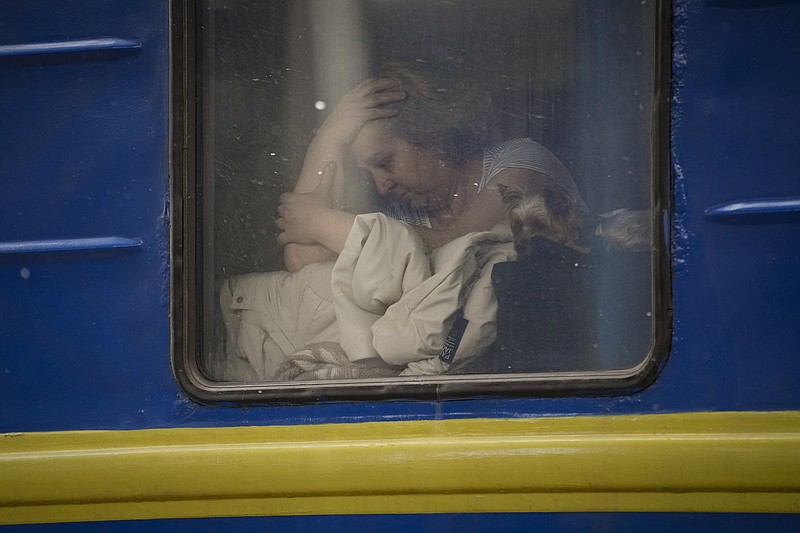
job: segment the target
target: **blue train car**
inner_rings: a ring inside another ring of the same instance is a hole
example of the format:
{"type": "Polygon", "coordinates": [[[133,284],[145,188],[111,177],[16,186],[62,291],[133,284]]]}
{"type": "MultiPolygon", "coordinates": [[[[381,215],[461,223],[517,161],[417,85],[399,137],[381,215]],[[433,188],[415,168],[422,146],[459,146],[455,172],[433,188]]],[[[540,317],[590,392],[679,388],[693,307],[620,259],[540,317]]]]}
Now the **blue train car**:
{"type": "Polygon", "coordinates": [[[0,10],[0,396],[0,521],[9,531],[272,530],[412,530],[684,531],[800,530],[800,286],[796,273],[800,258],[800,49],[800,4],[792,1],[719,0],[540,2],[455,2],[185,2],[100,0],[7,2],[0,10]],[[351,53],[345,27],[369,24],[359,39],[372,39],[375,58],[418,46],[447,55],[480,34],[470,25],[477,19],[489,26],[494,15],[519,25],[474,47],[484,66],[495,63],[506,132],[543,137],[574,172],[585,195],[607,211],[638,202],[649,215],[652,242],[642,266],[598,268],[606,290],[637,290],[644,308],[635,318],[621,312],[615,330],[599,326],[591,368],[488,370],[421,377],[267,383],[217,379],[203,365],[219,341],[216,303],[223,278],[279,265],[269,218],[259,221],[262,211],[273,211],[314,129],[294,117],[308,104],[322,113],[330,96],[318,96],[303,61],[325,66],[326,53],[351,53]],[[407,39],[380,36],[401,16],[412,19],[407,39]],[[584,177],[591,168],[613,186],[603,187],[584,177]],[[569,33],[580,37],[552,47],[548,44],[569,33]],[[630,340],[638,352],[618,359],[630,340]],[[534,69],[549,84],[531,82],[534,69]],[[242,180],[235,194],[225,184],[242,180]],[[469,17],[452,19],[456,7],[469,17]]]}

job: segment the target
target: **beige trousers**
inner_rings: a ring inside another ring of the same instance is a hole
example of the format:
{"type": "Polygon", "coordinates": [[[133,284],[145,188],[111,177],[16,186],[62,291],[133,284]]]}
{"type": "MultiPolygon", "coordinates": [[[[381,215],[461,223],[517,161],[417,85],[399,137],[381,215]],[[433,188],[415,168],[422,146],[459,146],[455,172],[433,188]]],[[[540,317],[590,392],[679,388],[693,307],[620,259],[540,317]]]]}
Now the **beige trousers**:
{"type": "Polygon", "coordinates": [[[221,311],[226,331],[224,354],[225,359],[220,378],[226,381],[272,381],[287,356],[309,344],[323,342],[339,342],[339,335],[332,301],[331,284],[331,271],[334,263],[310,264],[294,274],[282,271],[250,274],[231,278],[223,286],[220,292],[221,311]]]}

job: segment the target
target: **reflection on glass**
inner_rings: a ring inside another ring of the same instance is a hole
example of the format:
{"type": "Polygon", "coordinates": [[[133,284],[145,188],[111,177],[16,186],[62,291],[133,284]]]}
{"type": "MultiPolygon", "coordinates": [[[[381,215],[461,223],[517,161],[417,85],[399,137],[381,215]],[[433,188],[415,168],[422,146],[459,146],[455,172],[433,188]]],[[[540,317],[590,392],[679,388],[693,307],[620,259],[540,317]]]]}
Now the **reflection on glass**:
{"type": "Polygon", "coordinates": [[[648,358],[653,336],[652,240],[655,14],[653,2],[545,1],[450,2],[363,0],[225,3],[208,0],[201,12],[203,278],[203,367],[211,379],[245,383],[506,373],[599,372],[632,368],[648,358]]]}

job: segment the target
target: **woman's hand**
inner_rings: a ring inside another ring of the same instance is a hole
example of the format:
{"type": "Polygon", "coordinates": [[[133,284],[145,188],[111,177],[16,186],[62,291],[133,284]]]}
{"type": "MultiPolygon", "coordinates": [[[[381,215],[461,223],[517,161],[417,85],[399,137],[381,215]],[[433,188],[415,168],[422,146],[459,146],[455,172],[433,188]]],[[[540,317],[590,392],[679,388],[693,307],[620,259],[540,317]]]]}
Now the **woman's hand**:
{"type": "Polygon", "coordinates": [[[318,229],[315,215],[321,210],[331,209],[331,191],[336,173],[337,167],[335,163],[329,162],[322,171],[318,172],[319,180],[314,189],[306,193],[285,193],[280,196],[278,210],[279,217],[276,221],[276,226],[281,232],[278,236],[278,241],[282,246],[290,243],[305,244],[312,244],[317,242],[318,229]]]}
{"type": "MultiPolygon", "coordinates": [[[[343,168],[351,144],[364,124],[372,120],[394,117],[398,111],[386,105],[405,99],[406,94],[400,90],[400,82],[389,78],[375,78],[363,82],[349,91],[335,107],[318,131],[307,150],[302,169],[294,189],[297,194],[313,192],[317,186],[319,171],[330,161],[336,162],[339,168],[343,168]]],[[[329,191],[329,207],[336,207],[344,203],[345,176],[339,175],[334,178],[334,185],[329,191]]]]}
{"type": "Polygon", "coordinates": [[[276,221],[276,226],[281,232],[277,238],[279,244],[286,245],[290,243],[303,244],[313,244],[317,242],[314,236],[316,229],[313,224],[314,210],[321,208],[313,197],[312,193],[298,194],[288,193],[285,202],[278,207],[279,217],[276,221]]]}
{"type": "Polygon", "coordinates": [[[348,234],[355,219],[355,215],[330,207],[330,191],[336,174],[337,166],[331,162],[319,174],[319,181],[314,189],[306,193],[285,193],[281,196],[276,225],[281,231],[277,239],[280,244],[284,246],[284,256],[287,269],[295,270],[310,262],[333,259],[343,248],[348,234]],[[317,244],[333,254],[315,248],[317,244]]]}
{"type": "Polygon", "coordinates": [[[398,112],[396,108],[386,105],[406,99],[407,94],[401,90],[400,82],[391,78],[372,78],[361,83],[349,91],[335,107],[320,129],[319,135],[330,138],[340,146],[349,145],[353,141],[363,125],[373,120],[388,118],[395,116],[398,112]]]}
{"type": "Polygon", "coordinates": [[[293,192],[281,196],[276,225],[280,231],[278,242],[283,245],[286,268],[292,271],[312,262],[329,260],[341,251],[355,216],[338,208],[344,201],[344,177],[337,172],[337,168],[342,168],[350,145],[364,125],[369,121],[394,117],[398,110],[388,105],[405,99],[407,95],[401,89],[399,81],[389,78],[375,78],[363,82],[348,92],[336,106],[317,132],[306,154],[302,169],[293,192]]]}

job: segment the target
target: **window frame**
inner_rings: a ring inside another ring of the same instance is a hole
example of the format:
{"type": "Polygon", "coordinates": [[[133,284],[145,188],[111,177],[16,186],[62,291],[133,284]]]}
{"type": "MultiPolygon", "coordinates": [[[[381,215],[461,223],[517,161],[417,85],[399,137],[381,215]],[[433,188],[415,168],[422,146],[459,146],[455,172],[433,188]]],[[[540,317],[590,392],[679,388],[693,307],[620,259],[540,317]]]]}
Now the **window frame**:
{"type": "Polygon", "coordinates": [[[629,369],[546,373],[468,374],[307,382],[266,382],[248,383],[212,381],[203,374],[198,361],[203,346],[203,268],[201,243],[203,227],[198,199],[202,197],[202,179],[196,179],[202,150],[197,139],[202,139],[199,56],[200,26],[197,15],[197,3],[193,0],[172,1],[171,123],[172,160],[171,165],[171,362],[175,376],[182,390],[193,400],[203,404],[266,404],[364,400],[413,399],[423,400],[495,396],[537,397],[603,395],[625,395],[644,389],[655,381],[668,356],[672,335],[670,251],[669,229],[671,208],[670,151],[671,1],[656,0],[653,121],[652,207],[652,231],[654,244],[652,282],[654,310],[652,344],[641,363],[629,369]]]}

